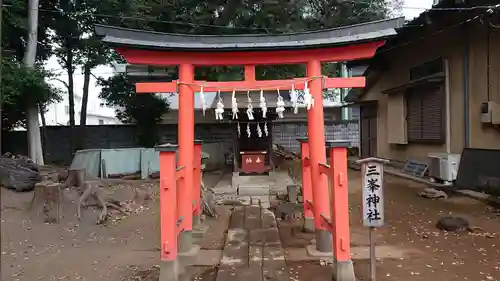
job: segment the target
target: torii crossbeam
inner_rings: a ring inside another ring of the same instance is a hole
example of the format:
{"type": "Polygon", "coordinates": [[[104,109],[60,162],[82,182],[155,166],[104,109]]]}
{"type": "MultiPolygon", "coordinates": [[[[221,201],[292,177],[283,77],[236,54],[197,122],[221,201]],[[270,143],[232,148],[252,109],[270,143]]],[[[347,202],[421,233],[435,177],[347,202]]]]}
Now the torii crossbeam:
{"type": "MultiPolygon", "coordinates": [[[[324,252],[333,252],[336,259],[337,281],[354,281],[355,277],[350,255],[349,220],[347,192],[337,192],[331,207],[328,186],[328,175],[334,175],[326,170],[325,140],[322,90],[326,88],[359,88],[365,86],[365,77],[339,78],[330,78],[322,75],[321,62],[340,62],[371,58],[387,38],[396,34],[395,28],[402,27],[404,20],[399,18],[319,31],[276,35],[234,35],[230,36],[171,34],[152,32],[97,25],[96,32],[131,64],[179,67],[179,80],[170,82],[136,83],[136,93],[154,93],[177,92],[179,96],[178,142],[179,147],[178,164],[172,154],[176,147],[160,147],[160,173],[162,232],[161,249],[162,268],[160,281],[169,280],[173,277],[167,266],[174,264],[177,258],[177,236],[179,232],[179,251],[189,251],[191,244],[191,232],[193,228],[193,211],[195,222],[199,214],[199,180],[195,173],[199,160],[195,158],[195,149],[194,128],[194,91],[222,91],[279,90],[303,89],[307,86],[311,95],[317,102],[308,111],[308,157],[304,158],[310,171],[310,184],[303,186],[304,194],[311,194],[312,198],[305,205],[305,224],[314,222],[317,251],[324,252]],[[239,65],[244,66],[244,81],[210,82],[193,80],[195,66],[219,66],[239,65]],[[285,80],[255,80],[255,65],[277,65],[281,64],[306,64],[307,73],[305,78],[285,80]],[[197,201],[193,207],[191,203],[193,198],[197,201]]],[[[338,179],[333,179],[335,188],[347,188],[345,183],[337,183],[338,179]]],[[[345,148],[332,154],[341,157],[345,154],[345,148]]],[[[339,165],[341,170],[347,165],[339,165]]]]}

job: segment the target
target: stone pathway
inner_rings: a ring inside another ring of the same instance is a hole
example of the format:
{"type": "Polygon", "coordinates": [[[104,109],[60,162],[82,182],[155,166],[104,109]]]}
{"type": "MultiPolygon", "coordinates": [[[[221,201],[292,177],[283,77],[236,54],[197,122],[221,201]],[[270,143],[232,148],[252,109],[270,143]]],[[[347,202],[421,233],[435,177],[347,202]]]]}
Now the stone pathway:
{"type": "Polygon", "coordinates": [[[260,208],[253,206],[239,206],[234,209],[231,216],[222,257],[216,277],[216,281],[238,280],[243,281],[249,280],[253,281],[266,280],[289,280],[288,272],[285,260],[285,254],[281,243],[275,216],[270,210],[260,208]]]}

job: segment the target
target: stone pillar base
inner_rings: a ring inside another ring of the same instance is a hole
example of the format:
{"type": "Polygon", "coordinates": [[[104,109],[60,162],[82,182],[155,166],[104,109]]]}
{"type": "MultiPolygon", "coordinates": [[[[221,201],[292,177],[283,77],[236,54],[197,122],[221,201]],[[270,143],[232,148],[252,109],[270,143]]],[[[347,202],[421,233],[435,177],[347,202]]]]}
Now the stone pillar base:
{"type": "Polygon", "coordinates": [[[182,274],[184,270],[177,259],[172,261],[161,261],[160,264],[160,276],[159,281],[179,281],[179,278],[181,274],[182,274]]]}
{"type": "Polygon", "coordinates": [[[337,261],[334,266],[335,266],[334,274],[333,277],[332,281],[356,281],[353,264],[351,260],[347,261],[337,261]]]}
{"type": "Polygon", "coordinates": [[[202,222],[201,217],[197,215],[193,215],[192,217],[193,223],[193,229],[197,227],[202,224],[202,222]]]}
{"type": "Polygon", "coordinates": [[[193,243],[193,238],[192,231],[183,231],[179,233],[178,240],[178,249],[179,253],[183,253],[188,252],[191,250],[193,243]]]}
{"type": "Polygon", "coordinates": [[[303,232],[308,233],[314,233],[315,229],[314,223],[314,219],[312,218],[304,218],[303,232]]]}
{"type": "Polygon", "coordinates": [[[316,247],[317,251],[327,253],[332,252],[333,247],[332,234],[326,230],[322,229],[316,229],[315,232],[316,243],[316,247]]]}
{"type": "Polygon", "coordinates": [[[192,234],[193,238],[202,238],[207,232],[209,227],[206,225],[201,224],[194,227],[193,230],[192,234]]]}

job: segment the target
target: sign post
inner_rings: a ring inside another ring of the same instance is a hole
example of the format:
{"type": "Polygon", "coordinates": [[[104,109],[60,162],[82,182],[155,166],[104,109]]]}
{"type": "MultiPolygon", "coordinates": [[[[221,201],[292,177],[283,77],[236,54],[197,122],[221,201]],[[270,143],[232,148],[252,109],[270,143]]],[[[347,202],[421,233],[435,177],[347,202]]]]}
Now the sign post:
{"type": "Polygon", "coordinates": [[[370,256],[370,269],[371,281],[376,281],[376,263],[375,240],[374,232],[375,228],[383,226],[384,222],[384,207],[383,184],[384,164],[388,163],[388,160],[377,158],[367,158],[356,161],[357,163],[362,165],[361,171],[362,171],[363,220],[363,225],[369,228],[370,256]]]}

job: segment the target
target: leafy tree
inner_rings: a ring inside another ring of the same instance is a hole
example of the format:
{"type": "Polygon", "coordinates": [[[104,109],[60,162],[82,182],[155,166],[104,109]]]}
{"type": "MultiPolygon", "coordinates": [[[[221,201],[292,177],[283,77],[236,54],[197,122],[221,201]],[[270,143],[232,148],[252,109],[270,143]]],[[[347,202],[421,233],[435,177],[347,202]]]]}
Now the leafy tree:
{"type": "Polygon", "coordinates": [[[3,59],[3,85],[2,92],[3,96],[2,115],[2,130],[8,131],[20,126],[26,126],[26,111],[27,103],[26,99],[29,95],[38,104],[43,107],[49,104],[60,100],[60,94],[58,90],[46,82],[45,78],[50,76],[50,74],[37,68],[33,70],[27,68],[13,57],[8,57],[3,59]]]}
{"type": "MultiPolygon", "coordinates": [[[[28,12],[27,1],[21,0],[4,1],[2,29],[2,48],[3,58],[1,62],[3,69],[3,76],[1,97],[2,107],[1,117],[2,125],[2,131],[7,131],[19,126],[26,126],[26,106],[28,102],[27,97],[34,97],[33,102],[37,103],[39,107],[45,107],[49,104],[60,99],[59,92],[48,84],[43,80],[51,74],[43,71],[40,63],[51,55],[51,50],[48,37],[49,27],[52,21],[49,17],[41,18],[38,27],[39,32],[38,41],[37,60],[39,63],[34,70],[27,69],[22,63],[24,56],[26,42],[28,35],[27,27],[28,19],[28,12]]],[[[40,8],[47,9],[51,7],[52,0],[42,1],[40,8]]]]}
{"type": "Polygon", "coordinates": [[[142,0],[136,0],[129,1],[109,0],[102,1],[92,0],[78,1],[72,0],[58,2],[56,9],[62,12],[56,13],[53,18],[53,26],[54,32],[51,39],[55,46],[54,52],[59,62],[65,70],[69,79],[63,83],[67,90],[69,106],[69,124],[72,131],[71,136],[71,146],[73,151],[82,148],[83,144],[82,140],[85,138],[85,133],[87,106],[90,82],[92,71],[97,66],[110,63],[116,55],[108,49],[95,34],[94,27],[96,23],[116,25],[120,25],[124,23],[122,19],[130,15],[137,14],[142,0]],[[84,83],[83,84],[83,93],[80,114],[80,126],[78,138],[75,129],[74,74],[78,69],[82,70],[84,83]]]}
{"type": "MultiPolygon", "coordinates": [[[[24,0],[4,0],[2,34],[2,42],[3,52],[11,55],[11,57],[19,61],[23,60],[26,41],[28,34],[28,1],[24,0]]],[[[38,61],[45,61],[51,54],[51,50],[49,34],[49,29],[53,22],[53,19],[49,16],[39,17],[38,33],[37,58],[38,61]]],[[[40,9],[53,9],[56,0],[45,0],[40,2],[40,9]]]]}
{"type": "MultiPolygon", "coordinates": [[[[144,0],[144,5],[149,8],[142,11],[145,23],[126,26],[164,32],[206,34],[239,34],[246,33],[267,34],[293,32],[315,29],[331,28],[382,19],[388,16],[389,10],[387,0],[375,0],[371,1],[361,0],[342,1],[336,0],[249,0],[243,1],[239,0],[191,1],[167,0],[163,1],[144,0]]],[[[298,65],[262,67],[257,68],[257,76],[261,79],[281,79],[305,76],[305,67],[298,65]]],[[[213,67],[196,73],[206,80],[220,80],[221,75],[235,79],[241,78],[242,70],[237,68],[213,67]]],[[[326,75],[336,75],[339,71],[335,64],[323,66],[326,75]]]]}
{"type": "Polygon", "coordinates": [[[116,108],[117,119],[125,123],[132,124],[136,124],[136,133],[138,144],[147,147],[152,147],[157,143],[158,139],[157,129],[162,117],[168,110],[169,104],[166,99],[154,94],[136,94],[135,88],[134,84],[127,79],[126,75],[119,74],[106,79],[99,79],[98,84],[102,87],[100,97],[105,100],[105,105],[116,108]]]}

